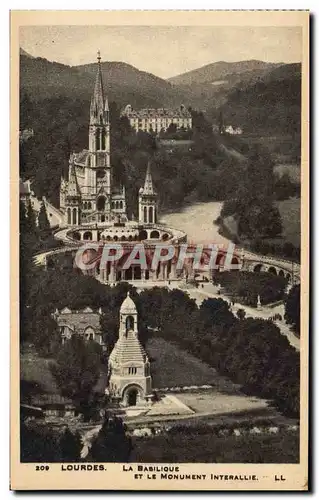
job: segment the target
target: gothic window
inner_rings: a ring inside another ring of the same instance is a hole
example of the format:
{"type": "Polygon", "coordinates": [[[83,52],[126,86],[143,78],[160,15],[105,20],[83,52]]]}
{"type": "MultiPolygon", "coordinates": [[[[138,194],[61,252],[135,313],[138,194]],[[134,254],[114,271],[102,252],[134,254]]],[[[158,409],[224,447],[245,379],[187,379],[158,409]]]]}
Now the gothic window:
{"type": "Polygon", "coordinates": [[[111,204],[113,210],[115,207],[115,203],[116,202],[112,201],[112,206],[111,204]]]}
{"type": "Polygon", "coordinates": [[[68,223],[70,226],[71,222],[71,210],[69,207],[67,210],[67,217],[68,223]]]}
{"type": "Polygon", "coordinates": [[[133,316],[128,316],[126,319],[126,328],[127,332],[129,330],[133,330],[134,328],[134,320],[133,316]]]}
{"type": "Polygon", "coordinates": [[[106,147],[106,140],[105,131],[103,130],[101,131],[102,137],[102,145],[101,149],[104,151],[106,147]]]}
{"type": "Polygon", "coordinates": [[[129,367],[128,371],[129,375],[135,375],[137,372],[137,368],[135,367],[129,367]]]}
{"type": "Polygon", "coordinates": [[[76,208],[73,208],[73,222],[72,220],[73,225],[76,225],[77,223],[77,212],[76,208]]]}
{"type": "Polygon", "coordinates": [[[89,203],[88,201],[87,208],[91,210],[92,209],[92,205],[90,201],[89,203]]]}
{"type": "Polygon", "coordinates": [[[147,223],[147,207],[144,207],[144,223],[147,223]]]}
{"type": "Polygon", "coordinates": [[[124,202],[120,201],[120,207],[118,208],[123,209],[123,203],[124,202]]]}
{"type": "Polygon", "coordinates": [[[96,142],[96,150],[99,151],[97,150],[101,149],[100,138],[100,132],[99,128],[96,132],[95,140],[96,142]]]}
{"type": "Polygon", "coordinates": [[[153,208],[151,205],[149,208],[149,223],[153,223],[153,208]]]}
{"type": "Polygon", "coordinates": [[[98,211],[103,211],[105,210],[105,206],[106,200],[104,196],[100,196],[97,201],[97,207],[98,211]]]}

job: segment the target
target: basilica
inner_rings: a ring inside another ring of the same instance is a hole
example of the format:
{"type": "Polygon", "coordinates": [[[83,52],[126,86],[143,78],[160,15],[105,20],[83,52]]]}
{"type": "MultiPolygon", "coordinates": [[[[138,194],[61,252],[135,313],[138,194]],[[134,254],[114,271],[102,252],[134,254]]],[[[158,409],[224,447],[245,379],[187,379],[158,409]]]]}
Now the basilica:
{"type": "Polygon", "coordinates": [[[155,272],[141,270],[137,264],[125,269],[125,261],[136,241],[144,243],[149,259],[158,241],[177,245],[186,241],[186,233],[158,223],[158,210],[157,195],[152,178],[150,160],[145,168],[145,181],[138,191],[138,219],[128,218],[125,193],[125,186],[116,184],[113,177],[110,155],[110,121],[108,99],[104,92],[100,54],[98,53],[96,80],[90,106],[88,148],[78,153],[73,153],[70,157],[67,179],[61,178],[60,195],[60,207],[61,221],[59,230],[55,232],[55,238],[66,243],[80,246],[87,241],[99,242],[101,246],[113,242],[121,242],[124,250],[123,258],[113,266],[101,267],[94,250],[87,250],[86,259],[96,261],[93,272],[96,278],[104,283],[114,283],[119,281],[150,280],[177,278],[174,267],[161,265],[155,272]]]}
{"type": "MultiPolygon", "coordinates": [[[[125,186],[114,184],[110,155],[110,121],[108,99],[104,92],[100,54],[98,53],[97,71],[95,84],[90,106],[88,148],[78,153],[71,153],[67,179],[62,178],[60,188],[60,209],[63,214],[65,226],[77,226],[117,222],[122,223],[128,222],[125,193],[125,186]]],[[[139,190],[139,222],[151,224],[156,222],[157,214],[157,196],[152,183],[150,165],[148,165],[144,187],[139,190]]]]}

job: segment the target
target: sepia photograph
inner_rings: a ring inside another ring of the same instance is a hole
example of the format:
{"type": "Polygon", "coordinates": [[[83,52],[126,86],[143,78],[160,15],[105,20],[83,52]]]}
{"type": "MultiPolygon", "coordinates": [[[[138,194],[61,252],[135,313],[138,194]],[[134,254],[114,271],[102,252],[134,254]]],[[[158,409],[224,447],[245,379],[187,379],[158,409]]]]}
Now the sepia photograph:
{"type": "Polygon", "coordinates": [[[308,258],[309,182],[308,145],[308,12],[213,13],[152,13],[148,22],[141,11],[130,19],[129,12],[76,13],[11,12],[11,52],[12,120],[16,120],[12,141],[12,217],[11,230],[19,264],[11,275],[16,295],[12,296],[11,369],[12,383],[11,456],[13,489],[240,489],[307,489],[308,258]]]}

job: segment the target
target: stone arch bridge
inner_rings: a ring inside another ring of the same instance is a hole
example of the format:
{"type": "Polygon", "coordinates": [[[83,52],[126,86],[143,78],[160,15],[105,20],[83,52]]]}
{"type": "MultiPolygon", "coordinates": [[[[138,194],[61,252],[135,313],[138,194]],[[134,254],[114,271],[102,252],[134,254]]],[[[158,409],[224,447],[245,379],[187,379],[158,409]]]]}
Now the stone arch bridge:
{"type": "MultiPolygon", "coordinates": [[[[175,245],[175,254],[171,262],[160,263],[158,270],[155,272],[144,272],[136,266],[128,270],[124,270],[123,267],[129,253],[136,242],[127,242],[123,243],[124,250],[123,255],[117,264],[108,262],[108,267],[104,270],[100,269],[101,256],[104,243],[100,241],[100,251],[95,250],[89,251],[86,257],[86,263],[93,264],[92,269],[86,273],[93,275],[103,282],[129,281],[149,279],[153,281],[159,281],[172,279],[195,278],[195,272],[192,267],[192,258],[186,259],[181,273],[176,268],[176,263],[178,259],[179,249],[179,245],[175,245]]],[[[232,264],[240,270],[255,272],[269,272],[286,278],[290,284],[295,284],[300,282],[300,265],[294,262],[269,256],[258,255],[238,248],[234,253],[232,259],[232,264]]],[[[35,255],[34,262],[47,268],[53,261],[55,257],[66,255],[74,261],[78,249],[88,241],[77,241],[75,242],[67,241],[73,244],[53,249],[35,255]]],[[[226,256],[226,250],[220,249],[216,259],[217,271],[222,272],[228,270],[225,266],[226,256]]],[[[150,265],[155,247],[153,243],[146,243],[145,246],[147,264],[150,265]]],[[[201,261],[204,265],[209,259],[209,252],[204,248],[201,261]]],[[[196,246],[192,245],[188,245],[187,252],[195,251],[196,246]]]]}

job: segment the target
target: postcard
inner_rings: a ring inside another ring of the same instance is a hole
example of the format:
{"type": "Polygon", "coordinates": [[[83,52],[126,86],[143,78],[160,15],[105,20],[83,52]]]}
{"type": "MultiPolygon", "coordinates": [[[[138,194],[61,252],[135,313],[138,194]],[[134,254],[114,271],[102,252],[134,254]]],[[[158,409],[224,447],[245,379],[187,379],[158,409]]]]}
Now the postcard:
{"type": "Polygon", "coordinates": [[[293,491],[308,490],[309,202],[309,11],[44,11],[11,11],[11,490],[166,490],[173,491],[266,490],[293,491]]]}

